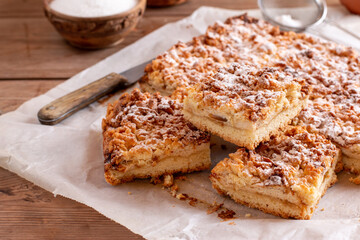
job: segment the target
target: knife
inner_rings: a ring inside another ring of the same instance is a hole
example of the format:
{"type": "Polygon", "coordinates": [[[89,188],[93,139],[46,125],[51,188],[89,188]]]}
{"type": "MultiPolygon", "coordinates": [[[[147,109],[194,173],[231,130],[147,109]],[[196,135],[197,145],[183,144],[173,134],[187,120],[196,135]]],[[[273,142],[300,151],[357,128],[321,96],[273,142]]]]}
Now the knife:
{"type": "Polygon", "coordinates": [[[125,71],[119,74],[117,73],[111,73],[104,77],[66,95],[55,100],[41,108],[38,113],[38,118],[40,123],[46,125],[54,125],[60,122],[86,106],[106,95],[117,90],[126,88],[137,82],[144,74],[144,67],[153,60],[150,60],[125,71]]]}

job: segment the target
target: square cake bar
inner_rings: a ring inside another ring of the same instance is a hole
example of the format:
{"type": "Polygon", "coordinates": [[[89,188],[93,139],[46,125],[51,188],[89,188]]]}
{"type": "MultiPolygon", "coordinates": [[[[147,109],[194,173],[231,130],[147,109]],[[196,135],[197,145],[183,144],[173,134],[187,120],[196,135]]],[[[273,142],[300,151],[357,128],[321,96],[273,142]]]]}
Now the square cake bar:
{"type": "Polygon", "coordinates": [[[260,142],[269,140],[270,136],[278,133],[279,129],[287,125],[305,106],[309,93],[309,89],[307,85],[302,85],[301,78],[295,78],[292,73],[287,71],[286,68],[265,68],[258,70],[258,68],[253,66],[246,66],[234,63],[229,68],[220,68],[216,74],[207,78],[203,78],[199,83],[186,88],[187,95],[184,100],[184,117],[201,130],[208,131],[222,138],[239,146],[254,149],[260,142]]]}
{"type": "Polygon", "coordinates": [[[227,158],[217,164],[211,173],[210,178],[214,187],[219,193],[227,195],[237,202],[262,211],[285,218],[310,219],[320,199],[329,187],[336,182],[337,178],[335,171],[337,165],[340,160],[341,152],[337,147],[321,135],[310,133],[303,128],[299,127],[287,127],[283,134],[276,137],[272,137],[268,142],[260,144],[255,150],[249,150],[241,147],[227,158]]]}
{"type": "Polygon", "coordinates": [[[165,174],[171,174],[179,172],[185,173],[202,170],[209,168],[211,164],[210,157],[210,135],[198,129],[185,119],[181,113],[182,105],[175,100],[157,94],[141,93],[138,89],[134,89],[131,94],[127,93],[123,94],[118,100],[108,106],[106,117],[102,122],[103,136],[103,151],[105,159],[105,178],[108,183],[114,185],[130,181],[136,178],[158,177],[165,174]]]}

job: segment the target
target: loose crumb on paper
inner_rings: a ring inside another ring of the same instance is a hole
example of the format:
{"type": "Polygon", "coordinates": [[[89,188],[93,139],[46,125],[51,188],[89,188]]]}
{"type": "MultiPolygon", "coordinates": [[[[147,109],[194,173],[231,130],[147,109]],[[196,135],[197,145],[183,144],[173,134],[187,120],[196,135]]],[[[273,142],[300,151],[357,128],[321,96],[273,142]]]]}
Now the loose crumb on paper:
{"type": "MultiPolygon", "coordinates": [[[[190,206],[194,207],[198,206],[201,208],[205,207],[205,210],[207,207],[207,214],[211,214],[217,211],[217,216],[222,219],[222,222],[230,220],[235,219],[235,212],[224,207],[223,208],[223,203],[219,204],[215,202],[212,204],[196,199],[198,198],[190,197],[188,194],[179,192],[179,188],[174,179],[179,180],[187,180],[186,176],[180,175],[181,176],[176,175],[174,176],[169,174],[164,176],[161,178],[152,178],[150,183],[157,184],[162,183],[162,189],[166,190],[175,198],[179,200],[187,202],[190,206]]],[[[235,225],[234,222],[229,225],[235,225]]],[[[176,207],[173,204],[172,207],[176,207]]]]}
{"type": "Polygon", "coordinates": [[[232,222],[228,223],[228,225],[236,225],[236,223],[235,222],[232,222]]]}
{"type": "Polygon", "coordinates": [[[150,179],[150,183],[154,184],[155,185],[159,184],[163,181],[158,177],[153,177],[150,179]]]}
{"type": "Polygon", "coordinates": [[[218,212],[218,217],[222,219],[224,221],[226,221],[234,219],[236,217],[234,217],[236,213],[232,210],[226,209],[224,210],[219,213],[218,212]]]}
{"type": "Polygon", "coordinates": [[[321,209],[320,210],[320,211],[324,211],[326,209],[323,208],[321,209]]]}
{"type": "Polygon", "coordinates": [[[213,204],[209,206],[207,210],[207,214],[211,214],[219,210],[223,205],[224,204],[217,204],[215,201],[213,204]]]}
{"type": "Polygon", "coordinates": [[[132,195],[132,192],[128,192],[128,195],[132,195]]]}
{"type": "Polygon", "coordinates": [[[245,214],[245,216],[246,218],[250,218],[252,216],[250,215],[252,214],[249,213],[245,214]]]}
{"type": "Polygon", "coordinates": [[[358,175],[358,176],[354,178],[352,177],[349,178],[349,181],[355,184],[360,185],[360,175],[358,175]]]}
{"type": "Polygon", "coordinates": [[[186,200],[186,196],[184,194],[180,193],[176,195],[176,198],[180,200],[186,200]]]}
{"type": "Polygon", "coordinates": [[[173,175],[165,175],[163,185],[165,187],[170,187],[174,184],[174,180],[173,175]]]}

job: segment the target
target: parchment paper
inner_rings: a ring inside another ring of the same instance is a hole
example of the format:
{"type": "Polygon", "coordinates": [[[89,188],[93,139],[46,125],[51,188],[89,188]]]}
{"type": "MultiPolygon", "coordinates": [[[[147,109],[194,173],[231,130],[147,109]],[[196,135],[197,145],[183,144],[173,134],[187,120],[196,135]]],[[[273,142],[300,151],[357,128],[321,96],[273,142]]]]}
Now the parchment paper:
{"type": "MultiPolygon", "coordinates": [[[[104,60],[80,73],[46,93],[25,103],[16,110],[0,117],[0,165],[49,191],[75,200],[85,204],[148,239],[306,239],[342,239],[357,238],[360,233],[360,188],[347,180],[349,176],[345,173],[341,174],[339,182],[327,192],[320,202],[317,210],[311,220],[304,221],[283,219],[236,204],[230,199],[219,196],[212,188],[208,179],[209,171],[187,175],[187,180],[179,182],[180,191],[210,203],[215,201],[236,212],[236,219],[229,221],[221,221],[215,213],[207,214],[205,209],[194,207],[173,197],[158,185],[151,185],[147,179],[114,187],[107,184],[103,176],[103,168],[101,119],[105,114],[106,104],[95,103],[56,126],[41,126],[37,119],[37,111],[44,105],[57,98],[113,71],[120,72],[154,57],[167,49],[179,40],[188,41],[193,36],[202,34],[208,25],[217,20],[224,21],[227,17],[246,12],[203,7],[196,11],[189,17],[175,23],[166,25],[104,60]],[[251,213],[250,217],[244,216],[251,213]]],[[[360,48],[359,42],[328,25],[323,25],[309,31],[339,42],[360,48]]],[[[329,15],[339,23],[353,31],[359,31],[360,18],[350,14],[343,8],[330,9],[329,15]]],[[[235,151],[235,147],[217,138],[213,138],[212,159],[214,165],[229,153],[235,151]]],[[[250,10],[249,15],[256,17],[261,17],[258,10],[250,10]]],[[[119,97],[119,93],[108,100],[111,101],[119,97]]]]}

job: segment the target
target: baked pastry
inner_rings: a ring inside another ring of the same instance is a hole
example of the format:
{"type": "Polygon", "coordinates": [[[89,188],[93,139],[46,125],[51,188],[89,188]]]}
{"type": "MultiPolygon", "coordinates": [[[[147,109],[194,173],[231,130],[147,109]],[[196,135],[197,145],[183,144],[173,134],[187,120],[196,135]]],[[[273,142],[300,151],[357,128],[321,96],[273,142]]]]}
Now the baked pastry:
{"type": "Polygon", "coordinates": [[[325,98],[319,98],[309,101],[309,105],[294,119],[293,124],[305,126],[309,131],[319,133],[325,136],[342,149],[342,157],[345,169],[354,173],[360,174],[360,145],[358,144],[360,141],[360,115],[354,108],[359,104],[344,105],[339,103],[335,105],[334,101],[330,101],[325,98]]]}
{"type": "Polygon", "coordinates": [[[143,91],[152,92],[150,93],[159,92],[165,96],[171,95],[173,91],[180,87],[188,86],[189,84],[196,83],[202,75],[209,74],[217,69],[216,68],[225,64],[225,60],[221,51],[215,47],[211,46],[205,45],[202,37],[195,37],[190,43],[184,43],[180,42],[174,45],[174,46],[147,65],[145,69],[146,75],[140,80],[140,86],[143,91]]]}
{"type": "Polygon", "coordinates": [[[349,170],[354,173],[360,173],[360,124],[358,120],[360,115],[360,59],[357,52],[350,48],[328,41],[323,40],[306,34],[280,31],[278,27],[273,26],[266,22],[245,15],[228,18],[224,23],[217,22],[210,26],[204,34],[187,43],[179,43],[147,66],[146,73],[142,85],[148,85],[145,89],[162,90],[169,94],[178,87],[187,87],[195,84],[206,74],[210,75],[216,72],[213,68],[226,67],[235,62],[245,65],[254,65],[260,69],[266,67],[283,67],[301,77],[312,86],[313,90],[309,98],[309,102],[316,101],[308,106],[318,106],[310,110],[305,108],[301,118],[296,123],[307,127],[309,131],[323,134],[341,148],[343,152],[345,169],[349,170]],[[315,121],[322,124],[317,124],[304,115],[313,116],[315,121]],[[338,128],[331,128],[326,125],[329,121],[338,128]],[[323,109],[329,109],[325,115],[323,109]],[[335,107],[328,108],[328,104],[335,107]]]}
{"type": "Polygon", "coordinates": [[[268,142],[260,144],[255,150],[249,150],[241,147],[227,158],[217,164],[211,173],[210,179],[214,187],[219,193],[227,195],[237,202],[262,211],[285,218],[310,219],[320,199],[329,187],[336,182],[337,178],[335,173],[335,169],[340,158],[341,154],[340,150],[323,136],[316,134],[308,133],[304,128],[298,127],[288,127],[281,136],[273,137],[268,142]]]}
{"type": "Polygon", "coordinates": [[[230,67],[224,68],[220,68],[212,77],[204,78],[194,85],[187,88],[187,95],[184,100],[184,117],[200,129],[210,132],[217,135],[230,142],[249,149],[254,149],[260,142],[269,140],[270,136],[276,134],[280,129],[288,124],[304,107],[310,92],[306,84],[301,85],[301,78],[294,78],[293,74],[285,69],[279,68],[265,68],[258,70],[256,66],[242,65],[234,63],[230,67]]]}
{"type": "Polygon", "coordinates": [[[130,181],[136,178],[158,177],[165,174],[170,174],[178,172],[186,173],[205,169],[209,168],[211,164],[210,157],[210,137],[208,133],[198,130],[189,122],[184,119],[181,111],[182,105],[175,100],[157,94],[141,93],[138,89],[134,89],[131,94],[125,93],[116,101],[108,106],[106,117],[102,122],[103,136],[103,151],[105,159],[105,178],[107,182],[113,185],[130,181]]]}

